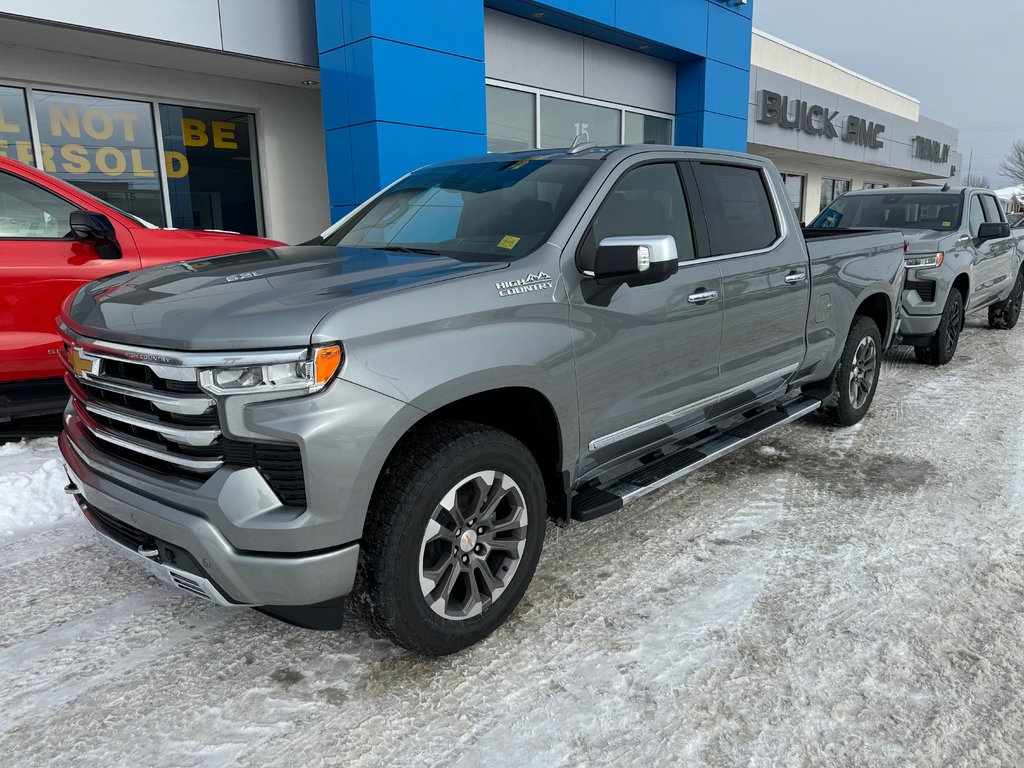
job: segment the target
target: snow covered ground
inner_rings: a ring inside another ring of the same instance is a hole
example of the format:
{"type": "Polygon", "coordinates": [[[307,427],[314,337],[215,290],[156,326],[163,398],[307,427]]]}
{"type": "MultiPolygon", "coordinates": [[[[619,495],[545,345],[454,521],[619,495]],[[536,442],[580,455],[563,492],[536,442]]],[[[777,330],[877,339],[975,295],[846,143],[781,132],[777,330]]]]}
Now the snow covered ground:
{"type": "Polygon", "coordinates": [[[67,500],[52,438],[0,448],[0,765],[137,766],[347,766],[842,765],[1019,765],[1024,763],[1024,428],[1024,331],[994,333],[972,322],[954,362],[940,371],[916,365],[904,353],[889,357],[873,412],[858,428],[837,431],[806,420],[615,515],[566,530],[551,528],[535,582],[509,624],[484,643],[451,659],[423,660],[373,638],[356,618],[336,634],[297,630],[249,610],[229,611],[182,596],[107,551],[67,500]]]}

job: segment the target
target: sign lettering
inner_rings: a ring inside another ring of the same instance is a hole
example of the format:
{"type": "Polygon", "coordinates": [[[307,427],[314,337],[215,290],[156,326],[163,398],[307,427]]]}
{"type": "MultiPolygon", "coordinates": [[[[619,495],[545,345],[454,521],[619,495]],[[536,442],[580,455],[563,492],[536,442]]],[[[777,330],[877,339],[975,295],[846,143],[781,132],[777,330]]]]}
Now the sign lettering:
{"type": "Polygon", "coordinates": [[[792,100],[787,96],[768,90],[763,90],[759,92],[760,106],[757,121],[763,123],[774,123],[785,129],[799,131],[832,139],[841,138],[842,141],[876,149],[884,148],[884,143],[881,137],[885,131],[886,125],[851,115],[846,117],[841,135],[837,130],[836,123],[839,113],[817,104],[811,104],[804,100],[792,100]]]}
{"type": "Polygon", "coordinates": [[[950,146],[939,141],[919,136],[915,136],[913,140],[914,153],[914,157],[932,162],[945,164],[949,161],[950,146]]]}

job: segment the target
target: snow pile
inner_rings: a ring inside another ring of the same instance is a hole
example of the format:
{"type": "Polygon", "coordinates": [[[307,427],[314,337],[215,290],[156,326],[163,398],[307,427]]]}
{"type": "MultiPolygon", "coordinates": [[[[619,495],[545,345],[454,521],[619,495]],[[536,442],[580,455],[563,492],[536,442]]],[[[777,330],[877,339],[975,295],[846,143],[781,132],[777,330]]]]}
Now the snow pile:
{"type": "Polygon", "coordinates": [[[59,457],[56,438],[44,438],[0,445],[0,537],[14,534],[33,527],[51,524],[78,513],[76,505],[62,490],[68,481],[59,457]]]}

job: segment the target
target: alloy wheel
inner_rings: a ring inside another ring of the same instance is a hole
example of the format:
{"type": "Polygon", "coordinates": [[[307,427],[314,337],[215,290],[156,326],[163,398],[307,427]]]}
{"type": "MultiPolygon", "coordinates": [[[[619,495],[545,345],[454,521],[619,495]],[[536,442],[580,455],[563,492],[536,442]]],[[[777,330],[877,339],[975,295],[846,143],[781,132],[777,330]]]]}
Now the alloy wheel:
{"type": "Polygon", "coordinates": [[[485,470],[464,478],[445,494],[428,521],[420,547],[419,580],[423,598],[436,614],[450,620],[464,620],[479,615],[498,599],[515,577],[526,545],[528,519],[526,502],[521,488],[510,476],[497,471],[485,470]]]}
{"type": "Polygon", "coordinates": [[[951,310],[949,320],[947,324],[945,336],[945,348],[948,355],[952,355],[956,348],[963,320],[963,307],[962,302],[959,297],[955,297],[951,310]]]}
{"type": "Polygon", "coordinates": [[[848,390],[850,402],[854,409],[858,410],[864,406],[871,392],[877,369],[877,349],[874,339],[869,336],[865,336],[858,345],[854,354],[849,380],[848,390]]]}

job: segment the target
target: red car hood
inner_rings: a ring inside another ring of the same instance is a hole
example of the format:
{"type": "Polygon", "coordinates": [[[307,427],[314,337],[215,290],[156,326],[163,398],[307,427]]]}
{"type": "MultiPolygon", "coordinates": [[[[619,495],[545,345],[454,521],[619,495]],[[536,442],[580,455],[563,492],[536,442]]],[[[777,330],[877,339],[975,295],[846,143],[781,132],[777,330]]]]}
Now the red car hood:
{"type": "Polygon", "coordinates": [[[144,267],[159,264],[254,250],[259,250],[284,245],[279,241],[234,233],[206,230],[162,229],[134,229],[131,234],[135,240],[144,267]]]}

